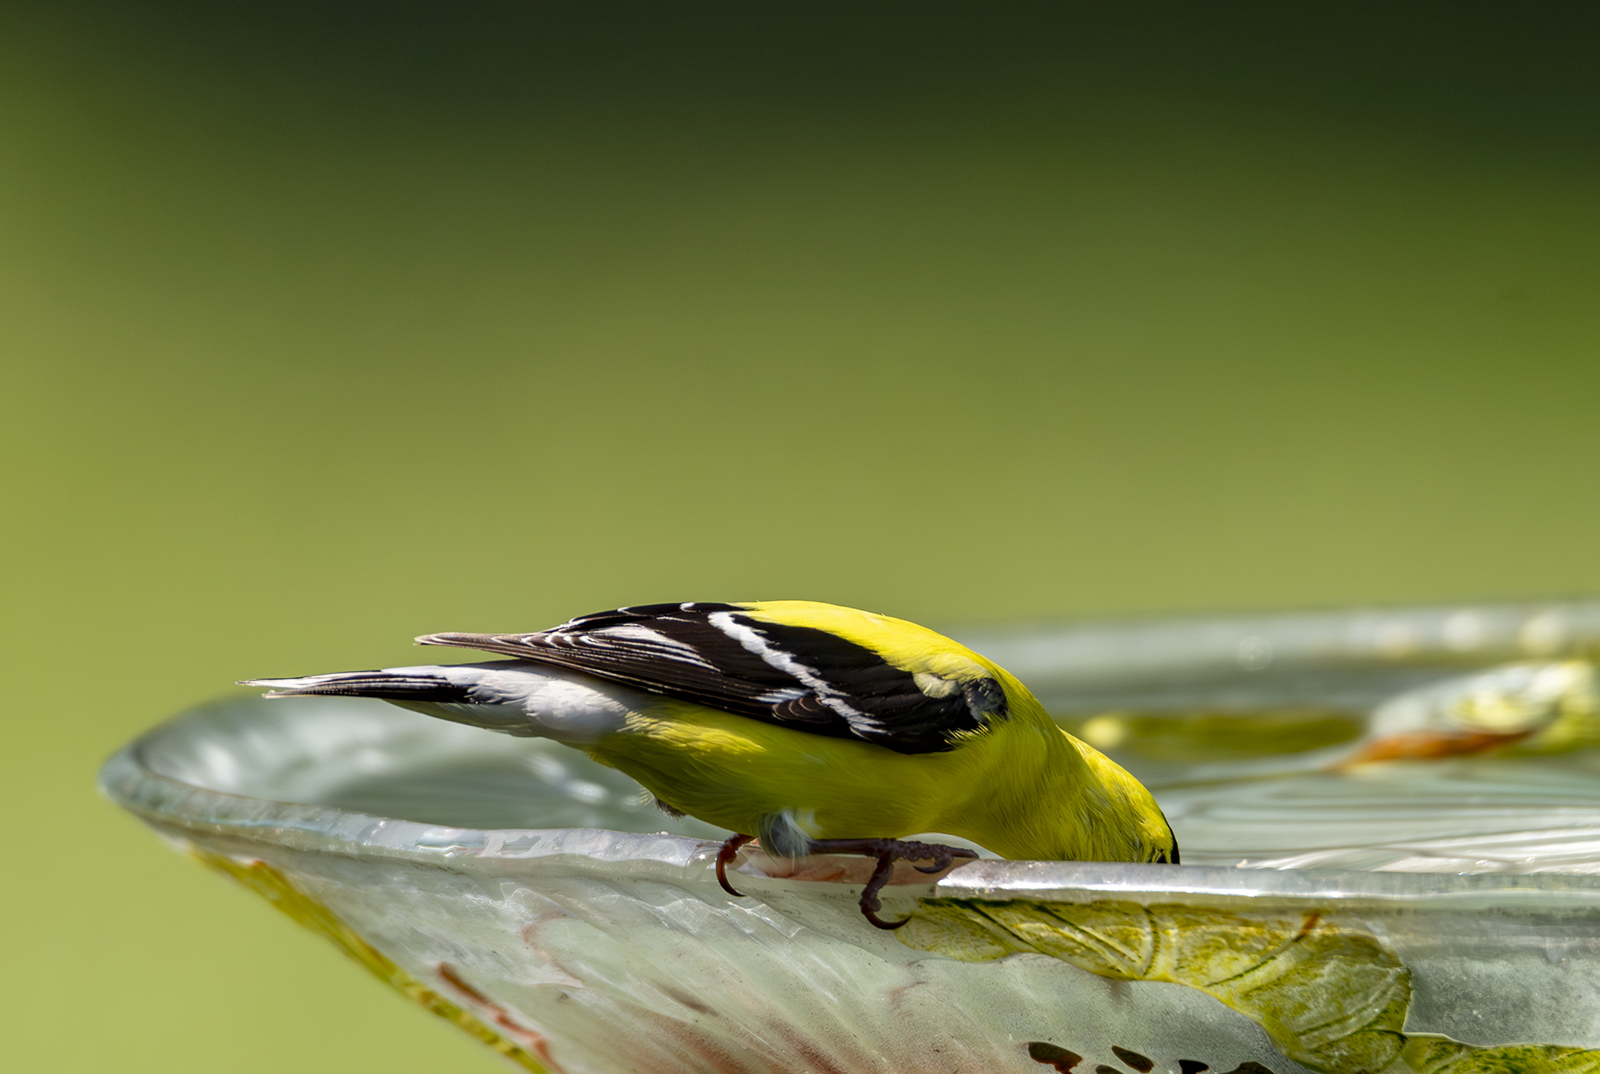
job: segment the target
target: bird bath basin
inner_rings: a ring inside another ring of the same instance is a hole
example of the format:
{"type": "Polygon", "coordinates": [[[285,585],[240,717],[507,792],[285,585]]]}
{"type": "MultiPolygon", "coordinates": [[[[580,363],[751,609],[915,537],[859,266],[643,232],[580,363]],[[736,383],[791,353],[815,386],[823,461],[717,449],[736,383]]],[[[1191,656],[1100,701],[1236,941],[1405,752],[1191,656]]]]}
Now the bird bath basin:
{"type": "Polygon", "coordinates": [[[1029,683],[1061,720],[1144,778],[1168,812],[1183,850],[1184,866],[979,860],[933,880],[911,872],[885,892],[885,914],[913,916],[897,933],[872,929],[854,906],[862,862],[820,858],[796,872],[753,852],[733,878],[745,897],[723,893],[711,871],[718,829],[657,813],[630,780],[560,746],[447,724],[377,702],[326,698],[225,701],[176,718],[114,755],[100,777],[107,793],[189,854],[244,883],[412,998],[530,1070],[560,1072],[1078,1072],[1082,1074],[1290,1074],[1297,1071],[1441,1074],[1516,1071],[1600,1073],[1600,751],[1593,657],[1600,651],[1600,604],[1570,604],[1180,620],[961,635],[1029,683]]]}

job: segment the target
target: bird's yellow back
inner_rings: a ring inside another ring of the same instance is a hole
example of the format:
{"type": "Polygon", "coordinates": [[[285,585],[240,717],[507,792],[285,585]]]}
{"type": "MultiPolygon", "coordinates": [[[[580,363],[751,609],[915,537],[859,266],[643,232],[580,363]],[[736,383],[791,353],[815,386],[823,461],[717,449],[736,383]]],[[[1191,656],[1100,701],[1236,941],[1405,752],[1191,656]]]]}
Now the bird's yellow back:
{"type": "Polygon", "coordinates": [[[873,651],[891,665],[916,674],[924,673],[958,681],[967,681],[1000,670],[980,655],[939,633],[909,621],[847,607],[812,601],[783,600],[745,603],[741,605],[749,617],[756,620],[825,631],[873,651]]]}

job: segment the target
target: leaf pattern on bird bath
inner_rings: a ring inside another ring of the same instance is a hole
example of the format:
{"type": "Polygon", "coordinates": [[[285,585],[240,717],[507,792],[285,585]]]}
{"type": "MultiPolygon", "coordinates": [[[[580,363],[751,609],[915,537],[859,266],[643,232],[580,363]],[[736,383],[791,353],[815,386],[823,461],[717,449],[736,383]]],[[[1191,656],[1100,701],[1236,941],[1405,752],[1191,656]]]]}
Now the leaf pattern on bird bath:
{"type": "MultiPolygon", "coordinates": [[[[897,936],[908,946],[975,963],[1024,954],[1048,956],[1111,979],[1172,983],[1200,990],[1258,1023],[1283,1055],[1314,1070],[1337,1074],[1600,1074],[1600,1051],[1536,1044],[1480,1047],[1429,1034],[1405,1034],[1404,1025],[1412,997],[1411,972],[1379,937],[1356,924],[1322,912],[1247,912],[1176,904],[1152,905],[1113,901],[1087,903],[937,898],[922,900],[917,915],[897,936]]],[[[1063,1070],[1061,1050],[1046,1044],[1030,1055],[1063,1070]]],[[[1202,1066],[1195,1060],[1179,1060],[1185,1071],[1202,1066]]]]}

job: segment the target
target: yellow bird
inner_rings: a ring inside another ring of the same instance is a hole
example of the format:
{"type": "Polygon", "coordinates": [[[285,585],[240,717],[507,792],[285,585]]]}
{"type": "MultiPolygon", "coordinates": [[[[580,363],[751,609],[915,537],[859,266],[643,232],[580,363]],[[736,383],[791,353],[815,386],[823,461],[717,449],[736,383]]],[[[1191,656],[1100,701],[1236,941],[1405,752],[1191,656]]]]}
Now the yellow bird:
{"type": "Polygon", "coordinates": [[[972,851],[903,840],[910,833],[937,832],[965,838],[1007,858],[1178,863],[1177,840],[1152,795],[1120,766],[1059,728],[1032,694],[1004,669],[948,638],[906,620],[810,601],[649,604],[579,617],[549,630],[524,634],[431,634],[417,639],[421,644],[468,647],[512,658],[475,664],[417,666],[245,682],[273,688],[268,697],[321,694],[375,697],[451,721],[566,743],[639,781],[668,812],[685,813],[734,832],[717,859],[718,879],[735,896],[724,872],[740,846],[758,836],[765,851],[788,859],[812,853],[862,853],[877,859],[877,869],[861,897],[862,912],[881,928],[879,894],[897,859],[928,862],[933,873],[972,851]]]}

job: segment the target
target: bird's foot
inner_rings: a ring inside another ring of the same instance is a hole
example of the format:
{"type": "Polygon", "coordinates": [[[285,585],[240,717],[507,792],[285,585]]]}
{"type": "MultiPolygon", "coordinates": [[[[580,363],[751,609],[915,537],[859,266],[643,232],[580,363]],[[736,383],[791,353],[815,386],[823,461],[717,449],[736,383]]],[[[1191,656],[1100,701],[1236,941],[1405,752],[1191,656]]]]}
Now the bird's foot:
{"type": "MultiPolygon", "coordinates": [[[[864,839],[835,839],[813,840],[808,848],[812,853],[860,854],[877,859],[876,867],[859,900],[860,909],[869,922],[879,929],[892,930],[905,925],[911,918],[895,922],[885,922],[876,915],[881,907],[879,894],[892,875],[894,863],[898,860],[931,862],[929,866],[913,865],[918,871],[931,874],[947,869],[958,859],[975,859],[978,855],[972,850],[922,842],[882,838],[864,839]]],[[[725,853],[729,844],[724,844],[725,853]]]]}
{"type": "Polygon", "coordinates": [[[748,835],[736,834],[724,841],[719,850],[716,860],[716,876],[721,887],[730,894],[736,897],[742,897],[740,893],[731,886],[726,875],[726,867],[733,862],[738,852],[744,845],[753,841],[755,837],[748,835]]]}

